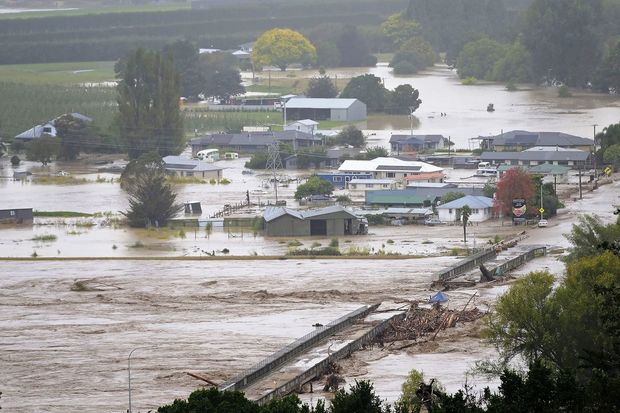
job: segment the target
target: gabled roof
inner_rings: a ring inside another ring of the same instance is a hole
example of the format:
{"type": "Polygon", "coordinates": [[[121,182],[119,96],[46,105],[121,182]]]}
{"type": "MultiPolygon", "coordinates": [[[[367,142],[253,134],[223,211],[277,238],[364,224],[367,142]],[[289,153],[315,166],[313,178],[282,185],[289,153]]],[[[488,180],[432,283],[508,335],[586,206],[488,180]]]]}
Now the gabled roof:
{"type": "Polygon", "coordinates": [[[437,209],[460,209],[467,205],[473,209],[484,209],[493,207],[493,199],[484,196],[480,196],[466,195],[466,196],[444,204],[436,206],[437,209]]]}
{"type": "Polygon", "coordinates": [[[324,215],[343,212],[354,218],[358,218],[357,216],[343,207],[336,205],[318,209],[304,210],[299,210],[283,207],[277,207],[271,206],[267,207],[264,214],[264,218],[267,223],[285,215],[289,215],[298,219],[301,220],[313,218],[324,215]]]}
{"type": "Polygon", "coordinates": [[[52,121],[43,125],[37,125],[32,128],[25,131],[15,136],[15,139],[23,139],[21,140],[36,139],[41,137],[45,134],[54,137],[56,136],[56,128],[54,127],[52,121]],[[49,128],[52,130],[49,132],[44,132],[44,128],[49,128]]]}
{"type": "Polygon", "coordinates": [[[405,161],[391,157],[380,157],[372,160],[347,160],[339,167],[339,171],[363,172],[367,171],[371,172],[378,171],[409,171],[422,173],[425,172],[443,172],[442,168],[424,162],[416,161],[405,161]]]}
{"type": "Polygon", "coordinates": [[[319,124],[319,122],[317,122],[311,119],[302,119],[304,120],[300,120],[290,123],[288,126],[295,124],[301,124],[305,126],[315,126],[319,124]]]}
{"type": "Polygon", "coordinates": [[[592,140],[560,132],[532,132],[520,130],[513,130],[493,137],[493,145],[501,145],[540,146],[590,146],[594,145],[594,141],[592,140]]]}
{"type": "Polygon", "coordinates": [[[306,108],[319,109],[346,109],[352,106],[356,102],[363,103],[357,99],[333,98],[291,98],[286,104],[286,109],[302,109],[306,108]]]}
{"type": "Polygon", "coordinates": [[[480,195],[483,189],[466,187],[464,188],[409,188],[397,190],[384,190],[368,191],[366,194],[367,204],[422,204],[426,201],[434,202],[438,198],[440,198],[450,192],[461,192],[467,195],[480,195]]]}
{"type": "Polygon", "coordinates": [[[440,143],[444,139],[443,135],[429,134],[431,135],[411,135],[395,134],[390,137],[390,143],[414,143],[417,141],[425,143],[440,143]]]}
{"type": "Polygon", "coordinates": [[[291,130],[283,131],[253,132],[247,132],[232,134],[213,134],[189,140],[191,145],[209,145],[211,144],[224,146],[231,145],[247,146],[264,145],[271,145],[275,140],[282,141],[307,140],[320,142],[321,138],[301,131],[291,130]]]}
{"type": "Polygon", "coordinates": [[[589,153],[581,150],[559,151],[533,151],[511,152],[483,152],[480,156],[480,161],[502,161],[506,160],[537,161],[541,162],[544,161],[585,161],[589,158],[589,153]]]}
{"type": "Polygon", "coordinates": [[[550,174],[557,175],[561,175],[567,173],[570,169],[569,167],[560,165],[549,164],[545,163],[546,164],[540,164],[529,168],[528,171],[531,173],[550,174]]]}
{"type": "Polygon", "coordinates": [[[396,181],[393,179],[358,179],[354,178],[349,181],[349,184],[392,184],[396,181]]]}
{"type": "Polygon", "coordinates": [[[175,156],[171,155],[163,158],[165,169],[170,170],[180,170],[196,172],[211,171],[218,171],[224,169],[213,165],[203,161],[185,158],[179,156],[175,156]]]}

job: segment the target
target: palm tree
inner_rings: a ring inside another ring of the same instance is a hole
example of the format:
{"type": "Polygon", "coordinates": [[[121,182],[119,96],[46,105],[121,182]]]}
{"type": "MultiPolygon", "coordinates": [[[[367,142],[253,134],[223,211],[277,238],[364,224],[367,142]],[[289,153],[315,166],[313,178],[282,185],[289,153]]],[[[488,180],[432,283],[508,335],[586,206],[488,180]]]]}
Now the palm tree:
{"type": "Polygon", "coordinates": [[[472,212],[471,208],[467,205],[464,205],[461,210],[461,217],[463,225],[464,239],[465,244],[467,241],[467,236],[466,229],[469,218],[472,212]]]}

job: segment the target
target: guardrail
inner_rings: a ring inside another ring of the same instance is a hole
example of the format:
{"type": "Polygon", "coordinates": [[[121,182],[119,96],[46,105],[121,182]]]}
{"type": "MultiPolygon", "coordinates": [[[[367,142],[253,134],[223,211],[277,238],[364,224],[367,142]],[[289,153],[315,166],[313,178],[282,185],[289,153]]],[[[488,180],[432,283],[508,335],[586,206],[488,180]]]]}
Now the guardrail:
{"type": "Polygon", "coordinates": [[[364,306],[339,318],[296,340],[239,375],[227,382],[219,386],[220,391],[231,390],[240,390],[250,385],[266,375],[272,370],[280,366],[309,348],[313,346],[325,338],[330,336],[348,326],[358,319],[366,316],[379,307],[380,303],[369,306],[364,306]]]}
{"type": "Polygon", "coordinates": [[[465,258],[455,265],[443,270],[437,274],[437,279],[441,282],[448,281],[455,278],[468,271],[477,267],[481,264],[495,258],[497,255],[495,248],[488,248],[465,258]]]}
{"type": "Polygon", "coordinates": [[[519,267],[525,263],[537,257],[542,255],[546,255],[546,246],[535,246],[529,250],[503,263],[490,271],[494,276],[499,276],[503,275],[507,272],[519,267]]]}
{"type": "Polygon", "coordinates": [[[325,359],[310,368],[297,376],[293,379],[269,392],[256,401],[260,405],[264,404],[276,397],[284,396],[301,387],[301,386],[314,378],[319,376],[328,369],[330,364],[348,356],[353,352],[358,350],[373,339],[387,328],[390,322],[404,318],[407,313],[403,312],[395,315],[381,322],[366,333],[357,339],[330,355],[325,359]]]}

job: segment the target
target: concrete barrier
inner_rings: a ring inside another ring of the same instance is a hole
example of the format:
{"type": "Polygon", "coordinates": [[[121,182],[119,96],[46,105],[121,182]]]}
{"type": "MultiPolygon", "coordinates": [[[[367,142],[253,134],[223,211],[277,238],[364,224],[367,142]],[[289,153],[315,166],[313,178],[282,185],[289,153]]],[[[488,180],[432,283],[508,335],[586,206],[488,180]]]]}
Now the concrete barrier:
{"type": "Polygon", "coordinates": [[[388,319],[383,321],[363,335],[357,339],[330,355],[325,359],[300,374],[293,379],[269,392],[255,402],[261,405],[270,401],[271,399],[284,396],[298,389],[304,384],[313,379],[320,376],[328,369],[329,365],[350,355],[372,341],[389,326],[390,322],[399,320],[405,317],[406,313],[402,312],[393,316],[388,319]]]}
{"type": "Polygon", "coordinates": [[[231,390],[240,390],[252,384],[272,371],[319,342],[352,324],[357,320],[366,316],[379,307],[380,303],[369,306],[364,306],[304,336],[283,348],[229,381],[219,386],[220,391],[231,390]]]}
{"type": "Polygon", "coordinates": [[[494,248],[488,248],[463,259],[456,264],[443,270],[437,274],[437,281],[444,282],[453,279],[477,267],[485,262],[496,258],[497,254],[494,248]]]}

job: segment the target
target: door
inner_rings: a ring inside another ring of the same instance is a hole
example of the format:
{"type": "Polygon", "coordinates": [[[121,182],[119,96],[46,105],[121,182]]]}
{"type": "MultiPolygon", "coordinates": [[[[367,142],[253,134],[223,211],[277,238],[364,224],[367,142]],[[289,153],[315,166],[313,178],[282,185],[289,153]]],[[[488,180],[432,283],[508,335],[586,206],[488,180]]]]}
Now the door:
{"type": "Polygon", "coordinates": [[[311,220],[310,223],[310,235],[313,236],[317,235],[318,236],[323,236],[327,235],[327,225],[326,220],[311,220]]]}

